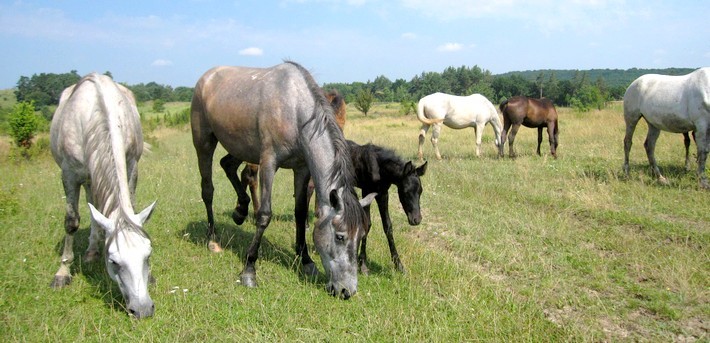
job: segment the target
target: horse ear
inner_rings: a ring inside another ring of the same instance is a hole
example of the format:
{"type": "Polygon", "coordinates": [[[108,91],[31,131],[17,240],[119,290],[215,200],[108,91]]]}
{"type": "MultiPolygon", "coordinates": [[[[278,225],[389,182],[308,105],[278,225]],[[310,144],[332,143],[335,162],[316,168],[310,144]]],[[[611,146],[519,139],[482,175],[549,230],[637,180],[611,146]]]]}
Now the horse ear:
{"type": "Polygon", "coordinates": [[[149,220],[155,207],[157,201],[155,201],[145,209],[138,214],[137,213],[138,222],[141,226],[149,220]]]}
{"type": "Polygon", "coordinates": [[[359,201],[361,207],[365,207],[371,204],[372,202],[375,198],[377,194],[377,193],[374,192],[369,194],[359,201]]]}
{"type": "Polygon", "coordinates": [[[414,172],[415,170],[415,169],[411,161],[409,161],[405,163],[402,174],[406,176],[414,172]]]}
{"type": "Polygon", "coordinates": [[[416,168],[416,171],[417,175],[421,177],[422,176],[425,174],[427,167],[428,161],[421,165],[421,166],[416,168]]]}
{"type": "Polygon", "coordinates": [[[342,195],[344,190],[343,187],[339,187],[341,188],[331,190],[330,194],[329,195],[330,205],[335,209],[335,213],[336,215],[340,215],[342,216],[344,212],[344,207],[342,199],[342,195]]]}
{"type": "Polygon", "coordinates": [[[99,211],[90,203],[88,203],[92,219],[103,229],[105,230],[107,234],[111,234],[115,228],[114,221],[106,217],[99,211]]]}

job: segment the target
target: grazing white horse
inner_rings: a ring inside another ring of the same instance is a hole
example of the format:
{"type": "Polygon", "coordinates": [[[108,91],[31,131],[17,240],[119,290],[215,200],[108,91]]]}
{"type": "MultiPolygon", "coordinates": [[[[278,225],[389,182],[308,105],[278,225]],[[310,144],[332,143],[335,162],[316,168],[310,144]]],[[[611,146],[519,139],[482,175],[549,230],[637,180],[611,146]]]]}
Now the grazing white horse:
{"type": "Polygon", "coordinates": [[[629,156],[634,130],[641,117],[645,118],[648,124],[648,133],[644,145],[650,165],[659,182],[663,184],[668,184],[666,178],[661,175],[654,156],[655,145],[661,130],[677,133],[685,133],[694,130],[697,148],[699,184],[701,188],[710,189],[705,171],[705,167],[708,151],[710,147],[710,67],[705,67],[683,76],[670,76],[651,74],[644,75],[635,80],[628,88],[624,96],[624,114],[626,126],[626,132],[624,140],[624,148],[625,156],[623,168],[627,176],[629,172],[629,156]]]}
{"type": "Polygon", "coordinates": [[[69,285],[72,279],[70,268],[74,258],[73,249],[74,234],[79,228],[79,211],[78,206],[80,187],[84,187],[92,218],[89,246],[84,260],[90,262],[99,258],[98,241],[102,228],[105,233],[105,246],[106,268],[111,278],[116,281],[127,304],[126,310],[138,318],[153,316],[154,304],[148,292],[148,284],[150,277],[149,258],[151,254],[151,241],[142,226],[149,218],[154,208],[155,202],[139,214],[135,214],[133,206],[137,176],[137,164],[143,149],[143,141],[139,116],[133,95],[130,90],[114,82],[110,77],[93,73],[84,77],[76,84],[64,90],[52,121],[50,132],[52,153],[62,172],[62,182],[66,196],[65,241],[60,267],[51,285],[54,289],[69,285]]]}
{"type": "Polygon", "coordinates": [[[441,129],[441,123],[453,129],[460,129],[471,127],[475,128],[476,138],[476,156],[480,156],[480,151],[484,127],[488,122],[492,125],[495,135],[495,144],[499,150],[499,156],[503,155],[501,140],[502,125],[495,107],[489,100],[482,95],[478,94],[463,97],[441,93],[434,93],[424,97],[418,102],[417,117],[423,123],[419,133],[419,145],[418,154],[419,160],[423,159],[422,147],[429,127],[433,125],[431,140],[437,159],[442,159],[438,146],[438,139],[441,129]]]}

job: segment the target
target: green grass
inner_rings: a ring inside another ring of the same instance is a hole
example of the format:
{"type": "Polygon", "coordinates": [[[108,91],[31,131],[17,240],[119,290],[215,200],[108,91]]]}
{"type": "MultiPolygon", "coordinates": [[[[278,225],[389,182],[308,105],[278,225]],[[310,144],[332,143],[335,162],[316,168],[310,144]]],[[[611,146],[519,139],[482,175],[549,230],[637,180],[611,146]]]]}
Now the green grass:
{"type": "MultiPolygon", "coordinates": [[[[0,336],[13,341],[434,341],[662,341],[708,339],[710,272],[708,245],[710,238],[710,195],[698,189],[696,174],[683,170],[682,136],[664,133],[659,140],[656,155],[671,186],[661,186],[652,179],[643,150],[644,124],[638,126],[631,157],[631,176],[621,173],[624,124],[618,104],[606,110],[581,114],[561,108],[559,159],[535,155],[536,130],[521,129],[516,140],[518,159],[496,159],[491,128],[486,128],[481,158],[475,158],[474,131],[443,128],[439,144],[444,160],[436,161],[427,136],[424,153],[429,162],[422,198],[423,223],[410,228],[392,187],[391,213],[400,254],[408,274],[394,272],[380,222],[375,221],[369,242],[370,275],[359,277],[359,292],[347,302],[332,298],[324,290],[325,279],[309,280],[300,276],[294,250],[292,172],[281,169],[274,184],[273,219],[267,231],[257,265],[259,289],[247,289],[237,284],[244,253],[255,229],[252,220],[239,227],[229,218],[236,199],[217,162],[223,151],[215,153],[215,209],[218,231],[225,253],[213,254],[206,249],[206,218],[201,200],[196,160],[188,128],[157,129],[149,134],[154,150],[141,159],[137,200],[140,210],[157,198],[159,206],[146,227],[153,240],[152,267],[158,282],[149,290],[156,305],[155,317],[137,322],[126,315],[118,289],[107,277],[102,263],[87,265],[75,260],[73,285],[57,292],[48,287],[58,266],[63,235],[63,203],[59,169],[47,153],[30,162],[13,163],[0,155],[0,231],[2,267],[0,277],[0,336]]],[[[416,159],[418,124],[415,116],[398,116],[396,104],[377,104],[366,118],[349,106],[345,136],[361,143],[370,142],[394,148],[403,158],[416,159]]],[[[80,257],[88,243],[88,209],[82,205],[82,222],[74,252],[80,257]]],[[[549,148],[545,137],[542,151],[549,148]]]]}

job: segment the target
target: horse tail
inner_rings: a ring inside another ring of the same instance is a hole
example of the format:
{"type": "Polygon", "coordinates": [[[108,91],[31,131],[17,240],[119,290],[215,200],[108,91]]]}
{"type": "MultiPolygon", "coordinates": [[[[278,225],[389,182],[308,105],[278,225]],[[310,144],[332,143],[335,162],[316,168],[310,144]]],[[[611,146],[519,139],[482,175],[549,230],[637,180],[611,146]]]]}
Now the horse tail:
{"type": "Polygon", "coordinates": [[[432,125],[442,123],[445,119],[446,118],[438,119],[430,119],[426,117],[424,113],[425,111],[425,106],[424,102],[420,100],[418,103],[417,112],[417,117],[419,121],[426,125],[432,125]]]}
{"type": "Polygon", "coordinates": [[[507,108],[508,103],[508,99],[504,100],[499,106],[499,108],[502,114],[503,112],[504,114],[505,110],[506,106],[507,108]]]}

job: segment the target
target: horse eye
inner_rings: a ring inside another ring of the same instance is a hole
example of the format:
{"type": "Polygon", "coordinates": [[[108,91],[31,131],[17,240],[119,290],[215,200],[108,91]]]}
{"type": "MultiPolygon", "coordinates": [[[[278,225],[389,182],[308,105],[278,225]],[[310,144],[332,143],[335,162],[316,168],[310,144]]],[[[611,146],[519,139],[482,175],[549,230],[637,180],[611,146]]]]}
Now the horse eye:
{"type": "Polygon", "coordinates": [[[345,240],[345,236],[342,234],[336,234],[335,237],[336,240],[340,242],[344,242],[345,240]]]}

